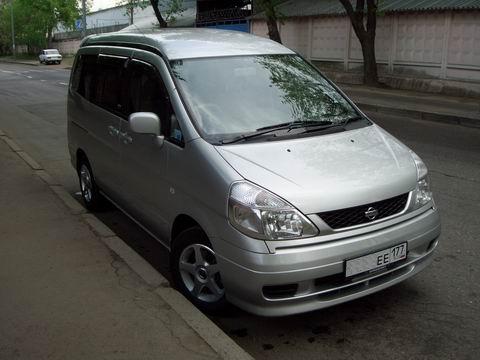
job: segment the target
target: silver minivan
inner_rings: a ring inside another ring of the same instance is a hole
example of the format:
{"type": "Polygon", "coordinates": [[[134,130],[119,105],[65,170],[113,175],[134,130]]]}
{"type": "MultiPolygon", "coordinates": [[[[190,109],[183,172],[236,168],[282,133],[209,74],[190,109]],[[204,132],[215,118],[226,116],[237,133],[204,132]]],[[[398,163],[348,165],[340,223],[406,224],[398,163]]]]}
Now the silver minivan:
{"type": "Polygon", "coordinates": [[[304,312],[331,306],[379,291],[413,276],[429,264],[440,233],[439,216],[430,189],[426,166],[414,152],[373,122],[311,64],[291,50],[270,40],[238,32],[206,29],[170,29],[146,33],[117,33],[93,36],[84,40],[77,54],[69,85],[68,106],[68,138],[72,164],[78,172],[83,199],[88,209],[95,210],[106,197],[167,248],[171,253],[170,266],[176,287],[197,306],[208,311],[223,309],[228,302],[255,314],[277,316],[304,312]]]}

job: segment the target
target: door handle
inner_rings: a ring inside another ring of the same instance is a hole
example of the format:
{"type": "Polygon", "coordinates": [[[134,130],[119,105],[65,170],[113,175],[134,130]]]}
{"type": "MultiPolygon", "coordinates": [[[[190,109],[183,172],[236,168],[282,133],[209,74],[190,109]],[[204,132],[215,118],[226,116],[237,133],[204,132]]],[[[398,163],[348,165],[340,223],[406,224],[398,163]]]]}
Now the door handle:
{"type": "Polygon", "coordinates": [[[119,130],[113,126],[111,125],[109,126],[108,127],[108,131],[111,136],[118,136],[119,132],[119,130]]]}
{"type": "Polygon", "coordinates": [[[133,141],[132,137],[127,134],[129,133],[123,132],[125,133],[120,133],[120,137],[122,138],[123,142],[123,143],[127,145],[132,143],[133,141]]]}

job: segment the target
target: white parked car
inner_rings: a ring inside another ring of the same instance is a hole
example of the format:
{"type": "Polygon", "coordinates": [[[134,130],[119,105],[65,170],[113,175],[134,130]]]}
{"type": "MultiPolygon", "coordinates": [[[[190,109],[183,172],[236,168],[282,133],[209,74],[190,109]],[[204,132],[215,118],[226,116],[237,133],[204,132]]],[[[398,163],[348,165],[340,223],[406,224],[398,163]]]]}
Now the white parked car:
{"type": "Polygon", "coordinates": [[[39,55],[39,61],[40,63],[51,64],[60,64],[62,60],[62,56],[57,49],[45,49],[44,51],[43,49],[39,55]]]}

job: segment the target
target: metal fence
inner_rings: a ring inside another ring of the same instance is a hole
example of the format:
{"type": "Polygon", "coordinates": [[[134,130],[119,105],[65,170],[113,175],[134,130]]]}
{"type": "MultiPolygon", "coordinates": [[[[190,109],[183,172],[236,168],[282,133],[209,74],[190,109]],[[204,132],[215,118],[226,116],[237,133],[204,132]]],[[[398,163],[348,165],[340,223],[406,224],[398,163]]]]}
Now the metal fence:
{"type": "Polygon", "coordinates": [[[216,22],[235,19],[244,19],[252,14],[250,10],[245,10],[237,8],[231,8],[229,9],[214,10],[197,13],[197,23],[205,23],[216,22]]]}
{"type": "MultiPolygon", "coordinates": [[[[118,31],[130,25],[127,23],[123,24],[119,24],[99,27],[90,28],[86,30],[86,35],[105,33],[118,31]]],[[[77,30],[79,31],[74,31],[59,33],[54,34],[53,39],[56,42],[82,38],[82,30],[77,30]]]]}

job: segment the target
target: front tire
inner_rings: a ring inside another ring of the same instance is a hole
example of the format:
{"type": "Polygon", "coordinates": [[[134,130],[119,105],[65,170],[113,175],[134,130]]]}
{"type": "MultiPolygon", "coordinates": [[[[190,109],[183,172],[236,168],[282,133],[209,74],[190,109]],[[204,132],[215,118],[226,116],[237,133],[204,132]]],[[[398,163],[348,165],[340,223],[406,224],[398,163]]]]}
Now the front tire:
{"type": "Polygon", "coordinates": [[[198,227],[193,227],[180,233],[174,241],[174,246],[171,256],[171,267],[172,275],[176,288],[181,292],[195,305],[200,309],[208,313],[222,313],[228,306],[225,296],[225,290],[221,278],[218,263],[215,254],[206,234],[198,227]]]}
{"type": "Polygon", "coordinates": [[[82,159],[79,163],[77,171],[79,179],[81,194],[84,203],[86,208],[91,211],[95,211],[100,210],[103,202],[103,198],[99,191],[95,181],[91,167],[87,159],[82,159]]]}

